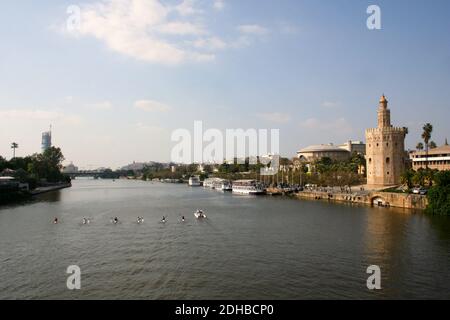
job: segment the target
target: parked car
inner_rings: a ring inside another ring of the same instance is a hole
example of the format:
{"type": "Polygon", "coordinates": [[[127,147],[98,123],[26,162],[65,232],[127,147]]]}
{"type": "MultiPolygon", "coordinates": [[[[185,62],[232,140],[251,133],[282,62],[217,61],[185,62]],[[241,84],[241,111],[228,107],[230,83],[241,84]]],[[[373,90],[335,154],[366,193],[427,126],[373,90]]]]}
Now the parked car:
{"type": "Polygon", "coordinates": [[[426,195],[428,191],[428,190],[422,187],[415,187],[417,188],[413,188],[412,191],[413,194],[426,195]]]}

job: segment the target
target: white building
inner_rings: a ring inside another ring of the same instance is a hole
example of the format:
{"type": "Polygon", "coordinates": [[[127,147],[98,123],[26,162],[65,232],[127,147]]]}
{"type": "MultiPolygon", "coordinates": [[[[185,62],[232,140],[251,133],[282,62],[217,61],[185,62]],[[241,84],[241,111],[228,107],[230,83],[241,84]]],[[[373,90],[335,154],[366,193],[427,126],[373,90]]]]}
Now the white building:
{"type": "Polygon", "coordinates": [[[360,141],[354,141],[350,140],[345,143],[338,146],[338,147],[348,151],[352,154],[355,153],[363,155],[367,154],[366,153],[366,145],[364,142],[360,141]]]}
{"type": "Polygon", "coordinates": [[[62,172],[66,174],[70,174],[77,173],[78,171],[78,167],[76,166],[71,162],[69,165],[65,166],[62,170],[62,172]]]}

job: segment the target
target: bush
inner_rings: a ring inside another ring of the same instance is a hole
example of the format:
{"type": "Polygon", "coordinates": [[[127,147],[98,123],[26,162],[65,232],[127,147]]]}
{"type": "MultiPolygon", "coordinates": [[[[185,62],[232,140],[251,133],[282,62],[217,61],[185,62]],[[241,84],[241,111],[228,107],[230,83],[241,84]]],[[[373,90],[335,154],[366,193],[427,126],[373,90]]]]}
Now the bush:
{"type": "Polygon", "coordinates": [[[441,215],[450,215],[450,171],[441,171],[443,172],[436,173],[434,178],[435,184],[428,192],[428,199],[429,203],[427,208],[427,212],[432,214],[441,215]]]}

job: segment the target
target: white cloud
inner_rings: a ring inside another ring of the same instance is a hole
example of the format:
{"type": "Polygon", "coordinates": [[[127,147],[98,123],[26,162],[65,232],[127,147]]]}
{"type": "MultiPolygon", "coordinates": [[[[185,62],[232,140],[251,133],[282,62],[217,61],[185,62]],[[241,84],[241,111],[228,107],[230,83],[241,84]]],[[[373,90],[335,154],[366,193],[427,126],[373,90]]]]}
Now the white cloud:
{"type": "Polygon", "coordinates": [[[152,133],[161,133],[165,131],[165,129],[161,127],[157,126],[143,124],[143,123],[140,122],[136,124],[136,128],[139,132],[152,133]]]}
{"type": "Polygon", "coordinates": [[[191,0],[186,0],[177,6],[170,6],[162,4],[160,0],[104,0],[80,6],[80,12],[81,16],[79,28],[69,34],[78,37],[93,37],[102,42],[111,50],[138,60],[155,63],[161,63],[169,65],[178,64],[187,61],[209,61],[214,60],[215,56],[211,54],[206,54],[183,46],[183,41],[176,40],[173,36],[187,37],[204,35],[209,32],[194,18],[202,11],[195,8],[195,2],[191,0]]]}
{"type": "Polygon", "coordinates": [[[299,31],[298,27],[290,23],[286,22],[280,22],[279,25],[279,30],[281,34],[290,35],[294,35],[299,33],[299,31]]]}
{"type": "Polygon", "coordinates": [[[186,22],[169,22],[158,27],[157,29],[162,33],[172,35],[178,35],[182,36],[189,35],[203,35],[207,33],[207,31],[201,26],[192,23],[186,22]]]}
{"type": "Polygon", "coordinates": [[[92,109],[101,110],[108,110],[112,109],[112,103],[108,101],[104,101],[102,102],[95,103],[93,104],[89,104],[88,107],[92,109]]]}
{"type": "Polygon", "coordinates": [[[218,11],[222,11],[225,7],[225,1],[223,0],[214,0],[213,7],[214,9],[218,11]]]}
{"type": "Polygon", "coordinates": [[[0,111],[0,117],[2,120],[15,121],[20,121],[23,125],[23,121],[36,121],[59,122],[65,124],[71,124],[76,125],[81,123],[82,119],[77,115],[71,114],[67,114],[62,112],[56,111],[51,111],[36,109],[11,109],[7,110],[0,111]]]}
{"type": "Polygon", "coordinates": [[[264,113],[258,114],[258,117],[267,121],[278,123],[284,123],[289,122],[291,118],[289,114],[274,112],[276,113],[264,113]]]}
{"type": "Polygon", "coordinates": [[[324,101],[322,104],[323,107],[332,108],[339,106],[339,103],[338,102],[330,101],[324,101]]]}
{"type": "Polygon", "coordinates": [[[253,42],[254,39],[263,39],[269,34],[269,30],[266,28],[256,24],[252,24],[250,25],[241,25],[236,28],[240,34],[238,38],[229,45],[230,47],[237,48],[242,48],[250,46],[253,42]]]}
{"type": "Polygon", "coordinates": [[[203,49],[213,51],[221,50],[227,48],[228,44],[221,39],[217,37],[211,37],[209,38],[205,38],[199,39],[193,42],[194,47],[203,49]]]}
{"type": "Polygon", "coordinates": [[[175,9],[180,15],[185,16],[193,15],[198,14],[203,12],[202,10],[195,8],[195,0],[183,0],[183,2],[175,7],[175,9]]]}
{"type": "Polygon", "coordinates": [[[250,35],[256,35],[260,36],[268,34],[268,29],[266,29],[266,28],[256,24],[251,24],[253,25],[241,25],[236,28],[243,34],[250,35]]]}
{"type": "Polygon", "coordinates": [[[73,18],[69,17],[67,22],[49,27],[54,31],[77,38],[92,37],[104,44],[109,50],[132,58],[140,61],[170,65],[176,65],[187,62],[205,62],[214,61],[216,57],[215,52],[227,48],[241,48],[251,45],[254,37],[262,37],[268,34],[269,30],[257,24],[238,25],[237,30],[239,34],[235,40],[224,41],[211,31],[205,23],[208,19],[203,19],[208,11],[222,11],[226,5],[224,0],[217,0],[207,3],[195,0],[183,0],[176,5],[170,4],[163,0],[95,0],[94,2],[83,4],[78,7],[79,18],[74,26],[69,23],[73,18]]]}
{"type": "Polygon", "coordinates": [[[134,106],[139,109],[143,111],[150,112],[166,112],[172,109],[171,108],[171,107],[163,103],[152,100],[140,100],[135,102],[134,106]]]}
{"type": "Polygon", "coordinates": [[[330,134],[343,133],[352,133],[352,128],[350,124],[345,118],[341,118],[330,120],[322,120],[315,118],[310,118],[300,123],[300,126],[305,129],[307,129],[312,133],[316,132],[325,131],[330,132],[330,134]]]}

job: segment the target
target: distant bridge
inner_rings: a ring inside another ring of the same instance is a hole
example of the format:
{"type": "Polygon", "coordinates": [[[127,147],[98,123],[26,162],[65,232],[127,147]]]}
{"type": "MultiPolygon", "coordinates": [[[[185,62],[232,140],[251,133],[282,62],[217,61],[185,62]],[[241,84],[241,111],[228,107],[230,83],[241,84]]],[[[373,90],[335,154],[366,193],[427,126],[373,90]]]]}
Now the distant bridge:
{"type": "Polygon", "coordinates": [[[92,170],[81,170],[76,172],[72,172],[64,173],[74,179],[77,177],[88,177],[99,178],[103,176],[105,172],[106,171],[92,170]]]}

